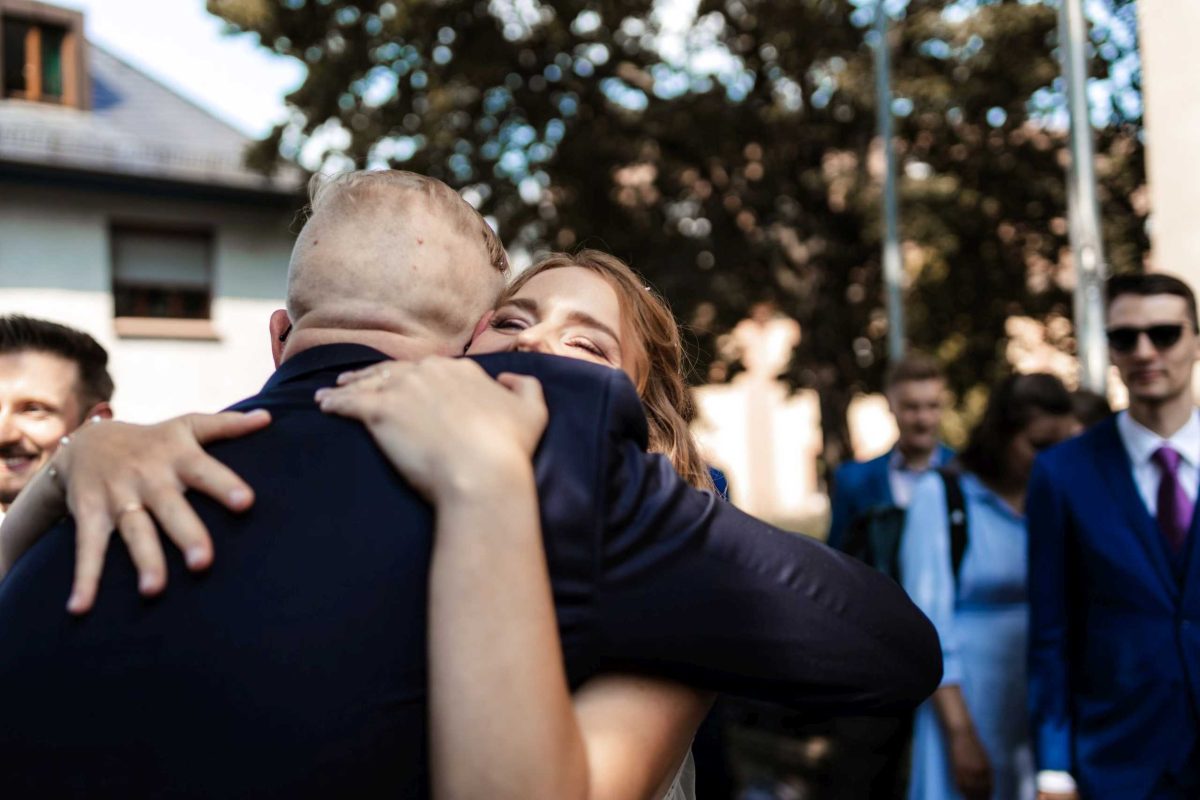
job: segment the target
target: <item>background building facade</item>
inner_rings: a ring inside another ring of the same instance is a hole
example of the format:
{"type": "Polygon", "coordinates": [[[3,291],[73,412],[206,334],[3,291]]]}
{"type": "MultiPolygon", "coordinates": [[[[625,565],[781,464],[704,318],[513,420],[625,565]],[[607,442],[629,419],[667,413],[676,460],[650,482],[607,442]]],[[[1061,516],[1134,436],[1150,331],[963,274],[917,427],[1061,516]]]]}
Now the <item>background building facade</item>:
{"type": "Polygon", "coordinates": [[[284,170],[269,178],[244,168],[242,157],[248,138],[84,38],[82,14],[27,0],[0,0],[0,313],[22,313],[71,325],[95,336],[110,351],[117,415],[133,421],[151,420],[186,410],[215,409],[257,390],[272,368],[266,323],[271,310],[281,307],[295,212],[301,204],[297,173],[284,170]]]}

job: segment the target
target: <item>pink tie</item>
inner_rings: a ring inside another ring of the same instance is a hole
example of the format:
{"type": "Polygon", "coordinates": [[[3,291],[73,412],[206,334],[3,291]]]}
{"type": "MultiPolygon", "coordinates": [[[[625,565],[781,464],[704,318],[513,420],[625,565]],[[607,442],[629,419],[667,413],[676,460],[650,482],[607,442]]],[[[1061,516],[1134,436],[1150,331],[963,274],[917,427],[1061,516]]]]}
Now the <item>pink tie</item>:
{"type": "Polygon", "coordinates": [[[1161,476],[1157,498],[1157,522],[1169,545],[1175,553],[1180,552],[1187,537],[1193,515],[1194,505],[1184,491],[1178,478],[1178,467],[1181,460],[1180,454],[1168,446],[1164,446],[1155,451],[1152,458],[1160,468],[1161,476]]]}

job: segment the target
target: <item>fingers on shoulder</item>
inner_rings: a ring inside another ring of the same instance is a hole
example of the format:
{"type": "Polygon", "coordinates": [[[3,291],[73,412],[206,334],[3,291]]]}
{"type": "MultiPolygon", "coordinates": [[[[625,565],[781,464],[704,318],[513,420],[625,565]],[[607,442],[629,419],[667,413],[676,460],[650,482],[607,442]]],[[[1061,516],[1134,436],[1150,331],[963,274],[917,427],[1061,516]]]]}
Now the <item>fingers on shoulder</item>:
{"type": "Polygon", "coordinates": [[[542,385],[539,379],[534,376],[507,372],[497,375],[497,381],[521,397],[528,399],[534,399],[544,402],[544,394],[542,385]]]}
{"type": "Polygon", "coordinates": [[[270,422],[270,413],[263,409],[258,409],[248,412],[227,411],[215,414],[189,414],[179,419],[191,431],[196,441],[201,444],[222,439],[239,437],[260,429],[270,422]]]}

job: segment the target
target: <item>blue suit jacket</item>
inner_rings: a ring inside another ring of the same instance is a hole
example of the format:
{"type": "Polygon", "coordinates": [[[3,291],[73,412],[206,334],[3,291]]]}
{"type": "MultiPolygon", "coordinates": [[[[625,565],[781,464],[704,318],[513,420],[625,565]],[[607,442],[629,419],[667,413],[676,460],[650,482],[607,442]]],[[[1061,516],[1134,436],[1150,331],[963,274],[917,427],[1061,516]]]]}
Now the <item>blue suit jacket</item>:
{"type": "MultiPolygon", "coordinates": [[[[170,553],[171,588],[155,602],[137,598],[134,571],[122,544],[113,546],[95,611],[81,620],[63,613],[73,563],[73,528],[63,523],[33,548],[0,586],[0,765],[8,795],[259,797],[426,797],[426,589],[431,533],[431,509],[400,479],[359,424],[320,413],[311,397],[344,370],[364,367],[383,358],[370,348],[336,344],[303,352],[284,363],[260,394],[237,407],[270,409],[274,422],[253,436],[214,445],[211,451],[255,486],[258,500],[250,512],[236,517],[198,496],[192,501],[215,538],[216,560],[208,575],[188,575],[177,553],[170,553]]],[[[938,684],[941,657],[933,628],[891,581],[814,541],[780,532],[683,483],[663,458],[645,454],[646,424],[634,388],[619,371],[550,356],[506,354],[479,359],[490,372],[521,371],[541,378],[550,410],[550,424],[535,459],[546,548],[569,679],[574,686],[600,671],[638,670],[710,688],[785,701],[807,710],[883,710],[916,704],[938,684]]]]}
{"type": "Polygon", "coordinates": [[[1085,797],[1147,798],[1163,774],[1178,774],[1196,748],[1200,710],[1200,546],[1200,513],[1194,519],[1183,581],[1173,573],[1163,537],[1139,495],[1114,417],[1041,455],[1035,464],[1027,499],[1030,551],[1031,639],[1029,653],[1029,699],[1039,769],[1071,770],[1085,797]]]}
{"type": "MultiPolygon", "coordinates": [[[[889,477],[889,464],[895,448],[882,455],[865,462],[851,462],[841,465],[835,473],[831,503],[831,517],[827,543],[834,548],[843,549],[845,545],[845,537],[853,520],[859,515],[871,509],[895,505],[889,477]]],[[[941,464],[945,464],[954,458],[955,452],[939,442],[938,455],[941,464]]]]}

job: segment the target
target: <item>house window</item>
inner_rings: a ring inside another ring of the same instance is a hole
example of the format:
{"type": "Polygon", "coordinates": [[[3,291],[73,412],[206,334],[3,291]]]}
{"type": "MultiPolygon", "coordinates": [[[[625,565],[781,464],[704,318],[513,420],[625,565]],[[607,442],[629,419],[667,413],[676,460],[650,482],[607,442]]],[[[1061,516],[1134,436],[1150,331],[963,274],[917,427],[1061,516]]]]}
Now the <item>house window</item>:
{"type": "Polygon", "coordinates": [[[114,308],[116,318],[139,318],[144,322],[122,326],[127,330],[164,330],[161,325],[145,325],[147,320],[209,320],[212,295],[212,266],[213,237],[210,231],[156,229],[114,225],[112,229],[112,265],[114,308]]]}
{"type": "Polygon", "coordinates": [[[80,107],[87,107],[87,86],[84,74],[85,63],[81,13],[39,3],[24,2],[20,0],[0,0],[0,88],[2,97],[80,107]]]}

